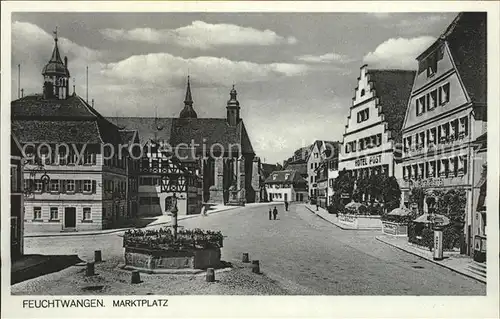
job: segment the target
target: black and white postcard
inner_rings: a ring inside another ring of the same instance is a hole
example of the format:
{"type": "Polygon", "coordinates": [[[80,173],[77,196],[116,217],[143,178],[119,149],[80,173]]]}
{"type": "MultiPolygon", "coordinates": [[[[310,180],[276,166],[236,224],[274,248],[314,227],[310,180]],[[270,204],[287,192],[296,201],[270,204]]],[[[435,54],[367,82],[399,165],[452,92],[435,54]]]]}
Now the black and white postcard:
{"type": "Polygon", "coordinates": [[[495,2],[176,2],[6,2],[2,2],[2,110],[2,222],[2,318],[150,317],[226,317],[487,318],[499,316],[498,106],[499,96],[499,4],[495,2]]]}

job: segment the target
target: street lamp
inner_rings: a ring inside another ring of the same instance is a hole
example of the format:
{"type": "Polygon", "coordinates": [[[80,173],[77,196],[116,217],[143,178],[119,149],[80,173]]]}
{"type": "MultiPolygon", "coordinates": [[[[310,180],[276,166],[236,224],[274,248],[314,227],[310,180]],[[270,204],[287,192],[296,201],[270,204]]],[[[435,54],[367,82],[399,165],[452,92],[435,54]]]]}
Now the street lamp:
{"type": "Polygon", "coordinates": [[[173,194],[172,203],[172,207],[171,211],[173,220],[172,226],[174,230],[174,237],[175,241],[177,238],[178,220],[178,215],[177,200],[176,193],[173,194]]]}

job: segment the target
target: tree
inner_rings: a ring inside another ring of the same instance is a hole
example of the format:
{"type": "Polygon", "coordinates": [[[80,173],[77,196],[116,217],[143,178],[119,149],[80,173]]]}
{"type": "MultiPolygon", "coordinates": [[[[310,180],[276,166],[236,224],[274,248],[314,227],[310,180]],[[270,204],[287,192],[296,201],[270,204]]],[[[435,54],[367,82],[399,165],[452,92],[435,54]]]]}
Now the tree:
{"type": "Polygon", "coordinates": [[[425,190],[420,187],[415,187],[411,189],[409,199],[410,203],[416,204],[417,206],[418,211],[420,215],[424,213],[424,202],[426,194],[425,190]]]}
{"type": "Polygon", "coordinates": [[[385,209],[388,212],[400,206],[401,198],[401,192],[398,181],[393,175],[389,177],[385,177],[383,181],[382,194],[385,209]]]}
{"type": "Polygon", "coordinates": [[[383,175],[377,174],[373,174],[368,178],[366,186],[366,192],[370,197],[370,201],[372,206],[373,205],[375,201],[382,202],[382,194],[384,186],[385,179],[383,175]]]}

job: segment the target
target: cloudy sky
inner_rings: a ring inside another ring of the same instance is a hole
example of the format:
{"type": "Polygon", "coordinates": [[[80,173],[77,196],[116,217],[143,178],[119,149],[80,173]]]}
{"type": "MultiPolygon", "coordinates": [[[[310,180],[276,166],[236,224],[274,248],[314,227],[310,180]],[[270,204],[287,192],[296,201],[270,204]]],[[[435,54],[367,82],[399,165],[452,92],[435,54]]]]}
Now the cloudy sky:
{"type": "Polygon", "coordinates": [[[416,69],[415,57],[438,37],[457,14],[451,13],[379,13],[375,14],[353,13],[226,13],[222,14],[208,13],[13,13],[12,18],[12,96],[17,98],[17,65],[21,63],[21,86],[26,94],[40,93],[42,88],[41,70],[50,57],[54,43],[52,32],[57,25],[61,55],[68,57],[70,70],[78,94],[85,98],[85,68],[89,67],[89,101],[94,98],[96,109],[106,116],[155,116],[176,117],[182,109],[187,75],[190,74],[194,105],[199,117],[225,117],[225,107],[232,84],[236,85],[242,116],[258,156],[270,163],[285,160],[296,149],[318,139],[341,140],[360,67],[365,63],[374,68],[393,68],[416,69]]]}

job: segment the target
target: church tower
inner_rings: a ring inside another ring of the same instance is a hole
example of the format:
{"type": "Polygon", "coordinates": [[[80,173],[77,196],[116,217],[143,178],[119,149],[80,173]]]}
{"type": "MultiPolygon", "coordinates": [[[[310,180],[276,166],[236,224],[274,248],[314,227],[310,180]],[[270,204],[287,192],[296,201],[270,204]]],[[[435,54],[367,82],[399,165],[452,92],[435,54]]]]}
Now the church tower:
{"type": "Polygon", "coordinates": [[[69,82],[70,74],[68,68],[67,69],[68,63],[67,57],[64,58],[64,64],[61,58],[58,47],[57,27],[54,33],[54,43],[55,41],[53,52],[51,58],[48,63],[43,69],[42,74],[44,78],[43,94],[45,99],[66,99],[69,95],[69,82]]]}
{"type": "Polygon", "coordinates": [[[232,126],[236,126],[240,121],[240,109],[239,102],[237,99],[237,93],[233,85],[232,89],[230,92],[230,100],[228,100],[226,110],[227,108],[227,120],[229,125],[232,126]]]}
{"type": "Polygon", "coordinates": [[[193,107],[193,103],[190,86],[190,79],[188,75],[187,87],[183,110],[180,113],[180,118],[197,118],[197,114],[194,110],[193,107]]]}

